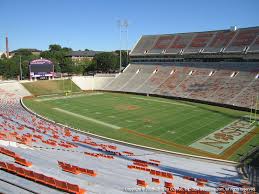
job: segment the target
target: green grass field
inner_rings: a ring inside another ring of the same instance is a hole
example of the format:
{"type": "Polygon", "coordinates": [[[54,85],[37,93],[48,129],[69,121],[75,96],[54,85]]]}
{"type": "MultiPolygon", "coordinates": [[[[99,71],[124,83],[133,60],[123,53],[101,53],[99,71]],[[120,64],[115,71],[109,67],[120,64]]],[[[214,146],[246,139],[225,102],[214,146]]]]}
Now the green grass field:
{"type": "Polygon", "coordinates": [[[75,83],[70,80],[41,80],[43,81],[30,82],[26,83],[22,83],[24,87],[28,90],[34,95],[38,96],[39,95],[47,95],[54,94],[65,93],[65,91],[68,91],[77,92],[81,91],[79,87],[74,84],[75,83]]]}
{"type": "MultiPolygon", "coordinates": [[[[77,128],[100,135],[129,142],[157,148],[193,154],[204,155],[188,148],[189,145],[201,138],[249,113],[225,108],[207,105],[153,97],[149,97],[125,94],[113,93],[103,93],[99,94],[93,93],[83,95],[77,96],[76,95],[65,98],[61,96],[57,98],[42,98],[24,99],[25,105],[38,113],[58,122],[77,128]]],[[[250,149],[248,144],[243,146],[227,159],[237,160],[240,154],[250,149]]],[[[259,139],[257,134],[253,139],[254,143],[259,139]]]]}

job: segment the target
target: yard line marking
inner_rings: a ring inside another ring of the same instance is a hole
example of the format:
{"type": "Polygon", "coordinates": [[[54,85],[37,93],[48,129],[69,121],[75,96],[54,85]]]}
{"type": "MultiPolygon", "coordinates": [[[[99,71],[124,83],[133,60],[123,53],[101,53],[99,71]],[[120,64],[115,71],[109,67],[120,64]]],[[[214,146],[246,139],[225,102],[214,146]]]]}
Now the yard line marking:
{"type": "Polygon", "coordinates": [[[158,102],[169,104],[172,104],[182,106],[195,107],[197,106],[187,104],[179,103],[170,102],[161,100],[152,99],[137,97],[130,97],[136,99],[149,101],[158,102]]]}
{"type": "Polygon", "coordinates": [[[35,101],[41,102],[42,101],[48,101],[55,100],[64,99],[75,98],[85,96],[89,96],[100,95],[104,93],[98,92],[94,92],[96,93],[82,94],[76,94],[69,96],[59,96],[46,98],[36,99],[35,101]]]}
{"type": "Polygon", "coordinates": [[[111,128],[116,129],[120,129],[121,127],[111,124],[105,122],[89,117],[85,116],[75,113],[62,109],[58,108],[53,108],[53,109],[58,111],[61,112],[66,113],[66,114],[74,116],[88,121],[95,123],[111,128]]]}

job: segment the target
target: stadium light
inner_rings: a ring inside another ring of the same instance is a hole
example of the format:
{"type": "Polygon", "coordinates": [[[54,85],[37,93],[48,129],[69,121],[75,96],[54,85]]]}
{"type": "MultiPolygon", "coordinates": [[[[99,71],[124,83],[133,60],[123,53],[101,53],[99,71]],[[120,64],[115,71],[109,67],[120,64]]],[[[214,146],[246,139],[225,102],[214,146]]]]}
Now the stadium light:
{"type": "Polygon", "coordinates": [[[128,25],[128,20],[124,19],[126,20],[118,20],[117,22],[119,27],[120,35],[120,69],[119,69],[121,73],[122,65],[122,32],[126,32],[126,43],[127,59],[127,64],[128,62],[128,27],[129,23],[128,25]]]}

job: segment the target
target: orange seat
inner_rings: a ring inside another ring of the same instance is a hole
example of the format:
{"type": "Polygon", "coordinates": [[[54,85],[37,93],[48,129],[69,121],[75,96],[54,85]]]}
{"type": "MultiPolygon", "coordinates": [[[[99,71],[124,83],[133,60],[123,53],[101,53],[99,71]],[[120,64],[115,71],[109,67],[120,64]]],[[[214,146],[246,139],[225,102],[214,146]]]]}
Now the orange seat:
{"type": "Polygon", "coordinates": [[[143,180],[137,179],[137,184],[138,186],[147,187],[149,185],[143,180]]]}
{"type": "Polygon", "coordinates": [[[14,173],[16,172],[16,168],[15,165],[8,163],[7,164],[7,170],[14,173]]]}
{"type": "Polygon", "coordinates": [[[157,178],[152,178],[152,182],[159,184],[160,184],[160,180],[157,178]]]}
{"type": "Polygon", "coordinates": [[[68,190],[68,191],[76,194],[84,194],[85,192],[85,190],[80,188],[79,187],[79,186],[74,184],[68,183],[67,182],[68,190]]]}
{"type": "Polygon", "coordinates": [[[173,175],[170,173],[166,173],[166,178],[170,178],[173,179],[173,175]]]}
{"type": "Polygon", "coordinates": [[[200,190],[199,193],[200,194],[210,194],[210,192],[208,191],[204,191],[200,190]]]}
{"type": "Polygon", "coordinates": [[[58,165],[61,166],[65,166],[65,163],[60,161],[58,161],[58,165]]]}
{"type": "Polygon", "coordinates": [[[68,191],[68,187],[66,182],[64,181],[62,181],[55,179],[56,188],[61,189],[67,191],[68,191]]]}
{"type": "Polygon", "coordinates": [[[54,178],[46,176],[44,176],[44,180],[46,184],[51,186],[56,187],[55,180],[54,178]]]}
{"type": "Polygon", "coordinates": [[[170,189],[174,187],[172,183],[170,182],[165,182],[164,185],[164,187],[170,189]]]}
{"type": "Polygon", "coordinates": [[[24,176],[25,178],[25,173],[23,168],[19,167],[15,167],[16,169],[16,174],[21,175],[19,176],[24,176]]]}
{"type": "Polygon", "coordinates": [[[0,161],[0,168],[7,169],[7,166],[5,162],[0,161]]]}
{"type": "Polygon", "coordinates": [[[34,180],[35,178],[33,172],[33,171],[28,170],[24,169],[25,176],[26,178],[34,180]]]}
{"type": "Polygon", "coordinates": [[[44,183],[45,183],[44,178],[45,176],[42,174],[34,172],[34,178],[37,182],[44,183]]]}
{"type": "Polygon", "coordinates": [[[91,170],[87,169],[87,174],[91,176],[96,176],[98,174],[93,170],[91,170]]]}
{"type": "Polygon", "coordinates": [[[15,157],[15,162],[24,166],[28,167],[32,166],[32,163],[27,161],[27,160],[24,159],[19,157],[15,157]]]}

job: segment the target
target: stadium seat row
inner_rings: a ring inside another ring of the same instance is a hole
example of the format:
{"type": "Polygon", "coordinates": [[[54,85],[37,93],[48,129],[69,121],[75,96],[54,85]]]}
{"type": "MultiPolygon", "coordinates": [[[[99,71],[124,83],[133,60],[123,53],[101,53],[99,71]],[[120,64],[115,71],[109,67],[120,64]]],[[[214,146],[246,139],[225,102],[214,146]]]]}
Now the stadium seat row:
{"type": "Polygon", "coordinates": [[[202,187],[205,185],[206,182],[207,184],[208,180],[204,178],[196,178],[188,176],[185,176],[182,178],[190,181],[193,181],[197,183],[197,186],[202,187]]]}
{"type": "MultiPolygon", "coordinates": [[[[164,182],[164,187],[168,190],[172,190],[174,187],[174,185],[170,182],[164,182]]],[[[137,185],[142,187],[146,187],[149,185],[143,180],[137,179],[137,185]]],[[[159,179],[152,178],[152,182],[160,183],[159,179]]]]}
{"type": "Polygon", "coordinates": [[[159,171],[157,170],[151,170],[150,173],[152,175],[158,176],[166,178],[173,179],[173,175],[171,173],[159,171]]]}
{"type": "Polygon", "coordinates": [[[0,148],[0,153],[4,154],[11,157],[15,159],[15,162],[21,165],[28,167],[32,166],[32,163],[21,157],[16,153],[5,148],[1,147],[0,148]]]}
{"type": "Polygon", "coordinates": [[[2,147],[0,147],[0,153],[4,154],[13,158],[20,157],[19,155],[14,152],[2,147]]]}
{"type": "Polygon", "coordinates": [[[148,172],[152,175],[158,176],[166,178],[173,179],[173,175],[171,173],[167,172],[157,171],[159,170],[154,170],[149,168],[136,166],[137,165],[128,165],[129,170],[130,169],[134,169],[142,171],[144,171],[148,172]]]}
{"type": "Polygon", "coordinates": [[[114,157],[110,155],[106,155],[101,153],[96,153],[84,152],[85,155],[98,158],[100,157],[110,159],[114,159],[114,157]]]}
{"type": "Polygon", "coordinates": [[[117,151],[108,150],[106,149],[100,148],[97,150],[104,152],[106,152],[112,155],[118,156],[122,156],[122,153],[117,151]]]}
{"type": "Polygon", "coordinates": [[[87,191],[83,189],[78,186],[79,185],[69,183],[67,182],[58,180],[52,177],[45,176],[44,174],[33,172],[35,171],[28,170],[21,167],[18,167],[13,164],[0,161],[0,168],[12,173],[16,174],[22,177],[36,182],[45,185],[71,193],[79,194],[83,194],[87,191]]]}
{"type": "Polygon", "coordinates": [[[151,162],[159,164],[162,163],[160,161],[152,159],[149,159],[151,162]]]}
{"type": "Polygon", "coordinates": [[[133,164],[139,166],[144,167],[148,167],[148,165],[149,164],[145,163],[136,162],[134,160],[133,164]]]}
{"type": "Polygon", "coordinates": [[[125,151],[121,152],[127,155],[132,156],[135,154],[133,152],[125,151]]]}
{"type": "Polygon", "coordinates": [[[28,167],[32,166],[32,163],[28,161],[25,159],[18,157],[13,158],[15,159],[15,162],[21,165],[28,167]]]}
{"type": "Polygon", "coordinates": [[[130,169],[134,169],[142,171],[150,172],[152,170],[149,168],[136,166],[134,165],[128,165],[129,170],[130,169]]]}
{"type": "Polygon", "coordinates": [[[137,159],[133,159],[134,163],[135,162],[146,164],[149,164],[155,166],[159,166],[160,163],[151,162],[137,159]]]}
{"type": "Polygon", "coordinates": [[[83,168],[73,165],[59,161],[58,160],[58,164],[62,169],[64,171],[69,172],[75,174],[80,174],[82,173],[90,176],[94,176],[94,177],[98,174],[93,170],[91,170],[83,168]]]}

